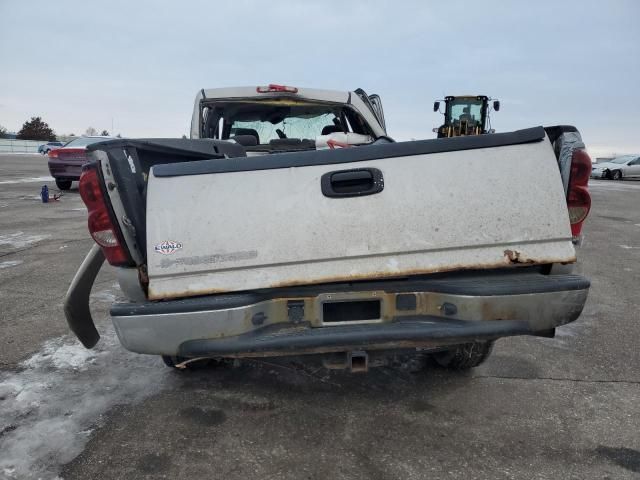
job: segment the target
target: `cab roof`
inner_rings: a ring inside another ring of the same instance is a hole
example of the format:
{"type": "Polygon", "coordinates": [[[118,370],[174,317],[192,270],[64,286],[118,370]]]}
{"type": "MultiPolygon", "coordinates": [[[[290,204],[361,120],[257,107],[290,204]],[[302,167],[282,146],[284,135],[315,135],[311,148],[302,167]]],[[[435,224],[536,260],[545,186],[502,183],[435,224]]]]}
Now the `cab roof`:
{"type": "Polygon", "coordinates": [[[227,99],[252,97],[261,98],[267,98],[271,96],[275,96],[279,97],[286,96],[290,96],[312,100],[317,100],[325,102],[344,103],[349,103],[350,92],[344,91],[328,90],[308,88],[289,87],[296,90],[295,93],[284,91],[273,91],[259,92],[258,89],[264,89],[269,86],[244,86],[242,87],[232,87],[218,88],[202,89],[200,94],[204,96],[200,99],[227,99]]]}

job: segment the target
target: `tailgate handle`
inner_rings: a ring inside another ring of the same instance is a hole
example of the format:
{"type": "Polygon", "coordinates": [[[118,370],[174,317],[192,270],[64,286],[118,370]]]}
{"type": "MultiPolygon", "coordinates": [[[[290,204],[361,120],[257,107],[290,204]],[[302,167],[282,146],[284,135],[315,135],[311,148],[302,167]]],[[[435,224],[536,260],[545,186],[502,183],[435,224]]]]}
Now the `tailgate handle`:
{"type": "Polygon", "coordinates": [[[382,173],[379,169],[372,168],[356,169],[335,171],[324,174],[321,178],[321,187],[323,195],[332,198],[339,198],[370,195],[378,193],[382,191],[384,187],[384,181],[382,173]]]}

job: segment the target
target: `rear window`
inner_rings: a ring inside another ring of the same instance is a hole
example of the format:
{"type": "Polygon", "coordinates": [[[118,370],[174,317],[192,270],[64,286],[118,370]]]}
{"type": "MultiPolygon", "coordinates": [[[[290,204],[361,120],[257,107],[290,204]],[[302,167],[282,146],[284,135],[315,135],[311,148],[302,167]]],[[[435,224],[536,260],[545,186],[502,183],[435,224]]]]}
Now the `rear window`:
{"type": "Polygon", "coordinates": [[[267,145],[273,140],[285,139],[314,140],[319,136],[337,132],[349,132],[368,135],[372,134],[371,129],[357,112],[342,104],[324,104],[273,99],[269,101],[241,101],[213,102],[203,107],[202,116],[202,138],[228,139],[240,135],[250,135],[256,137],[258,144],[267,145]]]}
{"type": "Polygon", "coordinates": [[[266,144],[273,140],[281,138],[314,139],[318,136],[322,135],[323,130],[328,129],[334,130],[336,126],[340,124],[339,118],[333,113],[322,113],[317,115],[303,116],[290,116],[277,123],[272,123],[268,121],[255,120],[251,121],[233,121],[230,131],[230,136],[257,133],[260,144],[266,144]]]}
{"type": "Polygon", "coordinates": [[[99,142],[109,140],[112,138],[110,137],[80,137],[67,143],[64,147],[82,147],[90,145],[99,142]]]}

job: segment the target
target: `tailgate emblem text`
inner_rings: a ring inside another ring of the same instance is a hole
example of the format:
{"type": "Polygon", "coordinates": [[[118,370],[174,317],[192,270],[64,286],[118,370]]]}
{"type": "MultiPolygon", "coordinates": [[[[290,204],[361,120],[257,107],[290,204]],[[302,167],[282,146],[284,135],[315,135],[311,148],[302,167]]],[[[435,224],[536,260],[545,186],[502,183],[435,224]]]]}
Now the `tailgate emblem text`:
{"type": "Polygon", "coordinates": [[[158,253],[165,255],[171,254],[182,248],[182,243],[177,242],[169,240],[166,240],[154,246],[154,250],[158,253]]]}

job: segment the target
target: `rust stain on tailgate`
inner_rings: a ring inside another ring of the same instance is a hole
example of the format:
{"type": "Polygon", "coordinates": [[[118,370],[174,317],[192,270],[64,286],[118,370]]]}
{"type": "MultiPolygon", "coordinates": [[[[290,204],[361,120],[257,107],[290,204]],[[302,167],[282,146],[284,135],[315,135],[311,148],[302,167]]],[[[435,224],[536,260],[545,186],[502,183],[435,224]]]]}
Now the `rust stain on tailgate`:
{"type": "MultiPolygon", "coordinates": [[[[296,279],[292,279],[282,282],[275,282],[261,288],[277,288],[317,284],[360,281],[399,278],[437,273],[466,270],[477,270],[507,267],[516,268],[520,266],[541,265],[556,263],[568,264],[576,262],[575,256],[558,258],[528,258],[516,250],[504,250],[504,256],[500,261],[484,263],[452,264],[445,267],[418,269],[412,269],[395,272],[383,271],[360,274],[347,274],[335,276],[296,279]]],[[[155,292],[151,284],[149,290],[149,300],[162,300],[204,295],[227,293],[234,291],[243,291],[240,289],[233,290],[227,289],[188,289],[182,290],[155,292]]]]}

